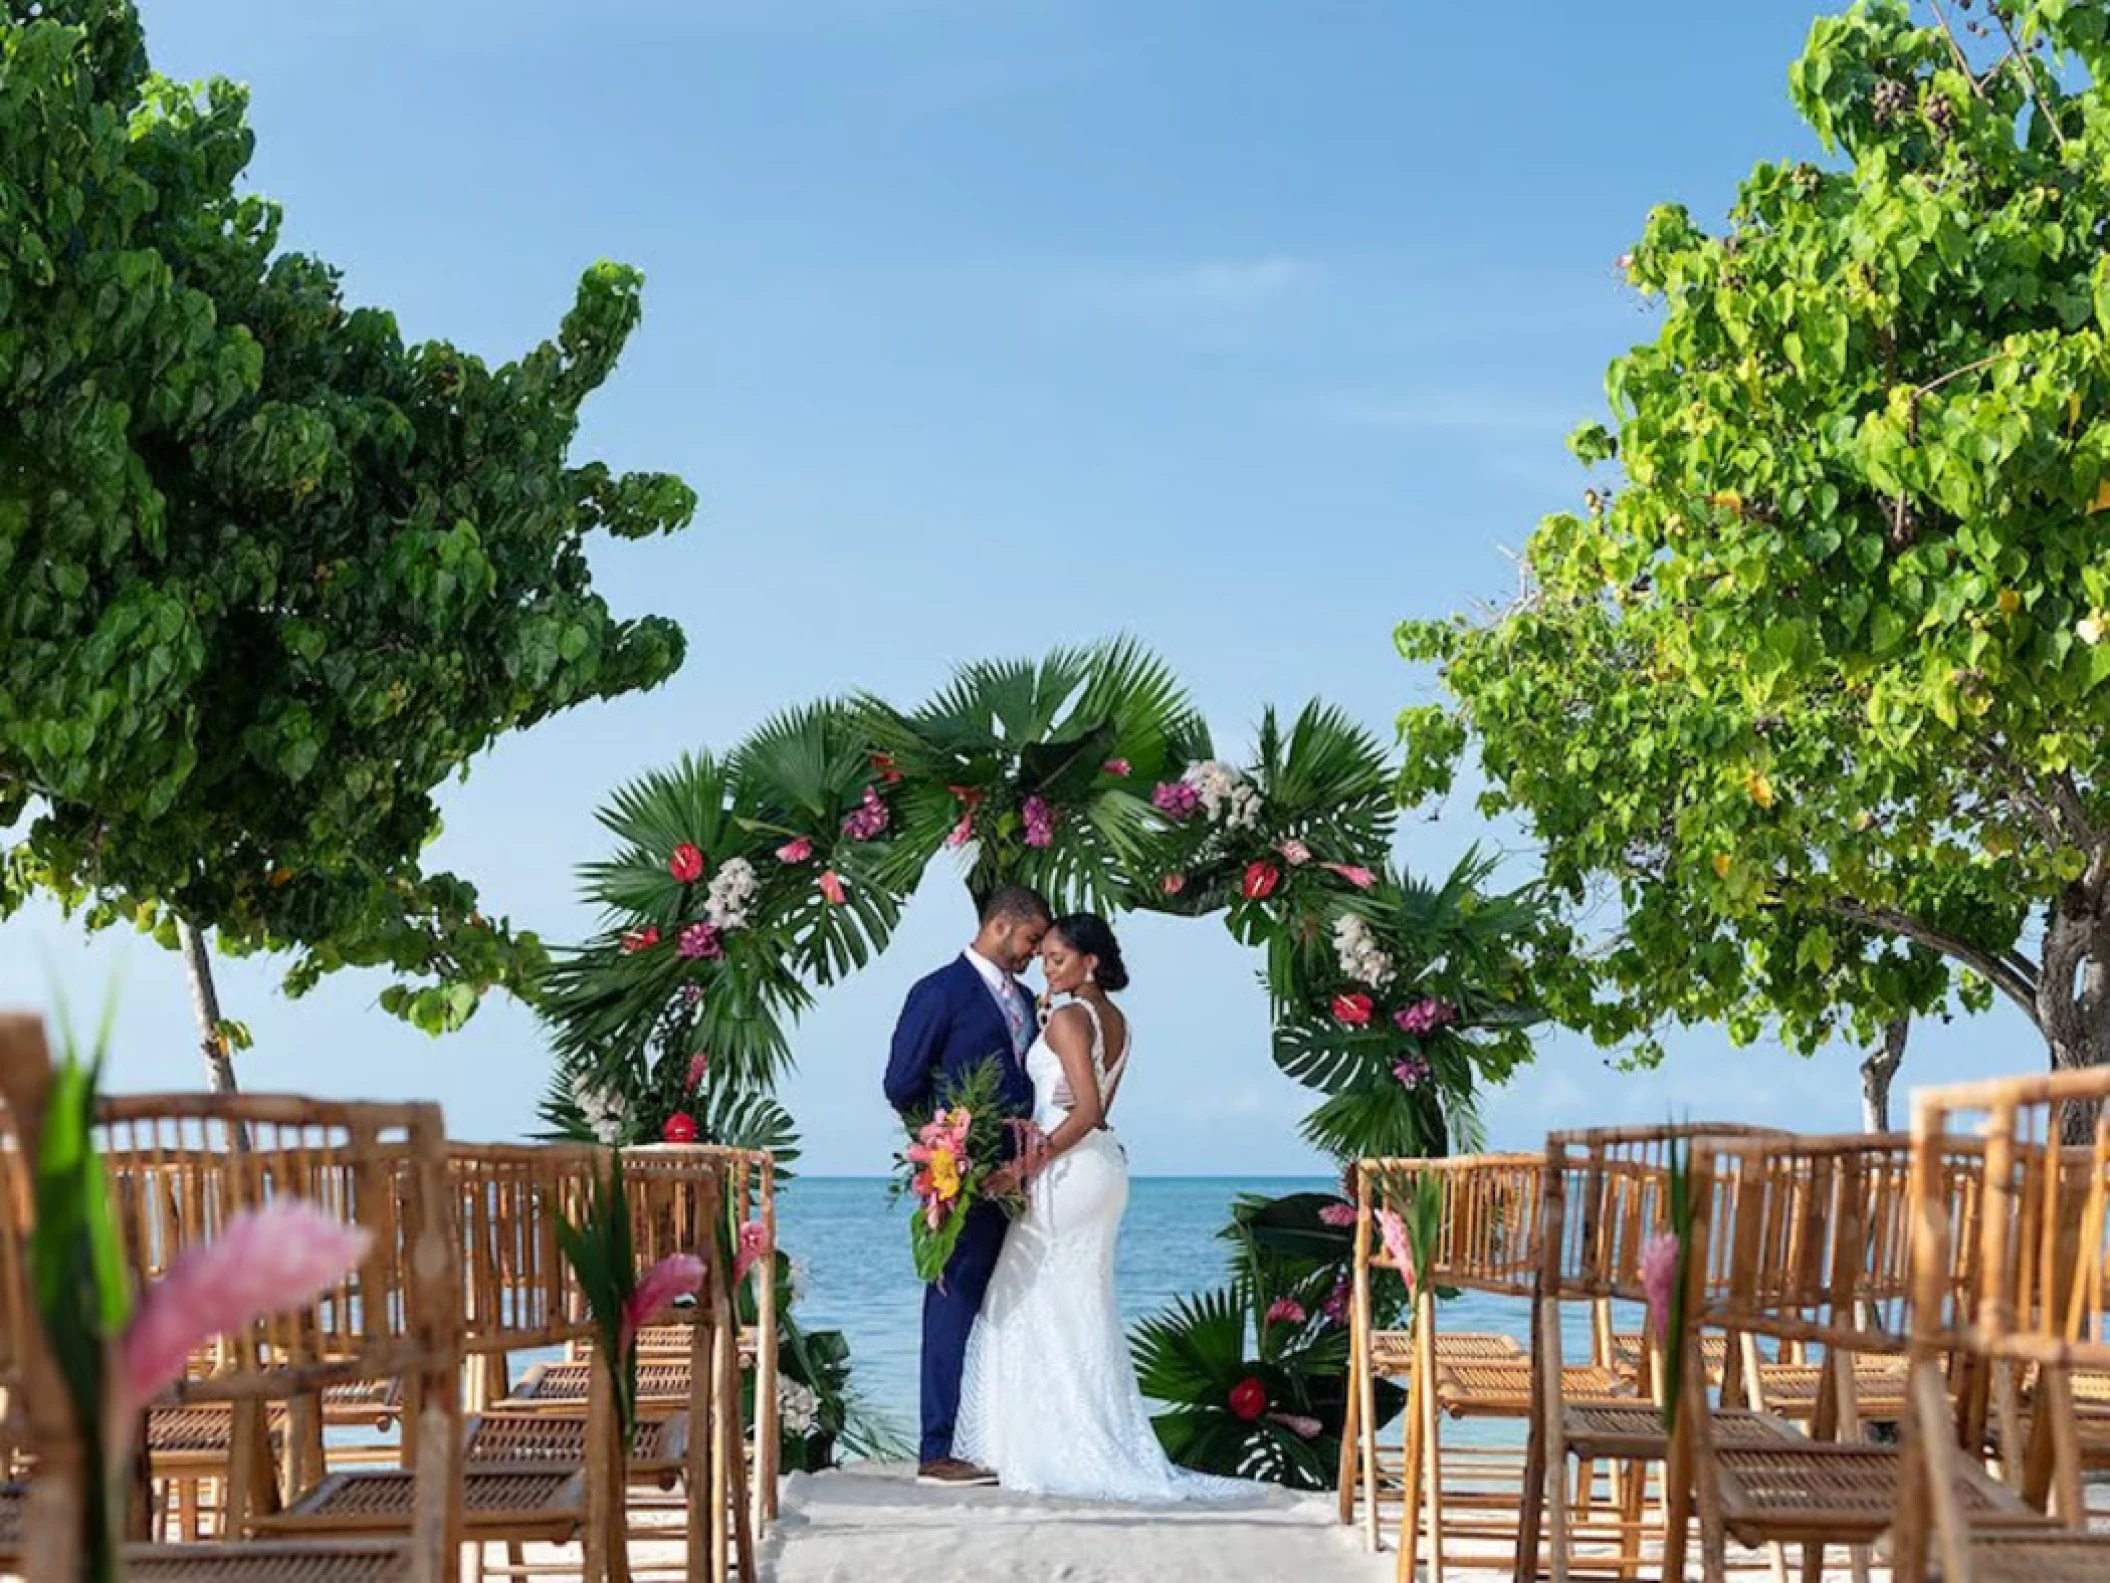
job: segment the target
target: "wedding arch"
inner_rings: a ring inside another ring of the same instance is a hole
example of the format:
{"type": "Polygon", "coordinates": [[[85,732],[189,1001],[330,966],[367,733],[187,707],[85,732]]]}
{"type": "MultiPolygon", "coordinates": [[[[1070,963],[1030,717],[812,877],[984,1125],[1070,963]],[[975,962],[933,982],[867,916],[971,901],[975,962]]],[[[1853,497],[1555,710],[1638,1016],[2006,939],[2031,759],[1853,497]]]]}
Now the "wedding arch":
{"type": "MultiPolygon", "coordinates": [[[[773,1093],[791,1059],[788,1028],[816,995],[881,952],[930,862],[951,855],[976,902],[1004,882],[1034,886],[1056,907],[1222,917],[1235,936],[1261,953],[1277,1065],[1321,1097],[1301,1124],[1304,1138],[1342,1167],[1361,1156],[1434,1154],[1476,1140],[1475,1093],[1530,1057],[1530,969],[1537,951],[1560,948],[1533,893],[1490,894],[1491,863],[1472,853],[1433,885],[1394,864],[1394,771],[1378,741],[1331,706],[1310,703],[1286,725],[1264,711],[1250,755],[1227,762],[1168,666],[1134,642],[1117,641],[1031,660],[967,664],[937,696],[909,710],[869,696],[819,702],[776,716],[727,754],[694,753],[619,788],[599,815],[617,846],[581,874],[603,924],[596,937],[557,958],[541,1007],[557,1060],[543,1114],[557,1135],[626,1144],[697,1139],[795,1152],[795,1124],[773,1093]]],[[[1348,1341],[1339,1320],[1349,1246],[1339,1197],[1300,1196],[1239,1206],[1239,1264],[1227,1289],[1193,1298],[1137,1334],[1147,1391],[1175,1407],[1159,1424],[1175,1457],[1309,1485],[1329,1482],[1348,1341]]]]}

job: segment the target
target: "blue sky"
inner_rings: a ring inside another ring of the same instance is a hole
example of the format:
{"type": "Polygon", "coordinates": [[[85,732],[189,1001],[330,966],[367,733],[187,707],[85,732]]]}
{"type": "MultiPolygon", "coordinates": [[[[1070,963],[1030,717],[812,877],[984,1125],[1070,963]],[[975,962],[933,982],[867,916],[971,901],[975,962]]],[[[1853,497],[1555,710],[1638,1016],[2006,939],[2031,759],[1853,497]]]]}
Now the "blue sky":
{"type": "MultiPolygon", "coordinates": [[[[585,931],[572,870],[601,849],[591,812],[617,782],[693,747],[727,745],[780,706],[858,686],[913,700],[962,660],[1133,632],[1184,675],[1224,745],[1243,741],[1261,706],[1325,695],[1381,731],[1429,685],[1392,655],[1393,624],[1503,596],[1515,577],[1501,553],[1583,487],[1562,436],[1601,408],[1604,365],[1653,323],[1612,269],[1653,202],[1682,200],[1713,224],[1755,159],[1814,152],[1784,93],[1813,8],[1784,0],[1636,0],[1608,9],[1532,0],[1498,13],[1356,0],[380,0],[144,0],[153,58],[173,76],[230,75],[253,88],[254,184],[286,204],[288,242],[339,264],[351,298],[394,308],[407,331],[505,359],[552,331],[584,266],[608,256],[646,270],[646,321],[591,415],[581,454],[682,473],[703,496],[697,525],[664,544],[602,546],[596,577],[618,609],[673,614],[689,631],[689,664],[658,693],[579,713],[505,745],[450,794],[438,860],[481,881],[491,908],[559,940],[585,931]]],[[[1139,1047],[1120,1118],[1139,1171],[1273,1173],[1310,1164],[1293,1133],[1305,1094],[1273,1069],[1254,964],[1216,924],[1142,920],[1128,931],[1139,1047]]],[[[507,1138],[529,1129],[548,1061],[532,1018],[494,1001],[464,1033],[433,1043],[379,1013],[379,980],[347,974],[301,1002],[284,1001],[268,964],[223,964],[225,1009],[254,1027],[249,1086],[443,1100],[457,1136],[507,1138]]],[[[1851,1129],[1858,1116],[1852,1051],[1801,1058],[1693,1034],[1658,1075],[1615,1075],[1584,1041],[1549,1035],[1538,1064],[1486,1106],[1497,1141],[1527,1144],[1548,1126],[1696,1114],[1851,1129]]],[[[884,961],[827,997],[796,1037],[801,1069],[787,1089],[817,1171],[878,1171],[897,1137],[877,1088],[887,1030],[906,985],[963,941],[963,893],[938,873],[884,961]]],[[[178,961],[142,941],[97,941],[37,910],[0,928],[0,1003],[42,1002],[55,982],[82,1008],[123,974],[115,1079],[124,1088],[192,1085],[197,1065],[178,961]]],[[[1906,1078],[2034,1067],[2042,1048],[2018,1017],[1921,1032],[1906,1078]]],[[[1437,868],[1489,832],[1462,806],[1405,828],[1408,861],[1437,868]]]]}

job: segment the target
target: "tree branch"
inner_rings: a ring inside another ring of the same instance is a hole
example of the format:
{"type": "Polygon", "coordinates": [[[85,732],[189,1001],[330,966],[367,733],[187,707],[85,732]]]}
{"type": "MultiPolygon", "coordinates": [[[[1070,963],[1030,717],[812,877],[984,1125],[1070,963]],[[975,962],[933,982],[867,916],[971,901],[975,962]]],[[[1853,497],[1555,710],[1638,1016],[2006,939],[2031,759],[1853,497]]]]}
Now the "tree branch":
{"type": "Polygon", "coordinates": [[[2038,969],[2011,951],[1994,953],[1891,907],[1872,907],[1844,898],[1827,902],[1827,910],[1854,923],[1902,937],[1952,959],[1980,975],[2022,1009],[2035,1025],[2039,1016],[2035,991],[2038,969]]]}
{"type": "Polygon", "coordinates": [[[1983,101],[1984,95],[1983,88],[1953,32],[1939,0],[1930,0],[1930,6],[1940,29],[1946,40],[1955,63],[1970,84],[1974,95],[1983,101]]]}
{"type": "Polygon", "coordinates": [[[2013,61],[2020,67],[2026,87],[2062,152],[2066,149],[2066,137],[2054,113],[2040,91],[2036,80],[2034,55],[2025,50],[2013,29],[2005,8],[1997,4],[1991,4],[1986,8],[1998,23],[2010,46],[2008,61],[2013,61]]]}

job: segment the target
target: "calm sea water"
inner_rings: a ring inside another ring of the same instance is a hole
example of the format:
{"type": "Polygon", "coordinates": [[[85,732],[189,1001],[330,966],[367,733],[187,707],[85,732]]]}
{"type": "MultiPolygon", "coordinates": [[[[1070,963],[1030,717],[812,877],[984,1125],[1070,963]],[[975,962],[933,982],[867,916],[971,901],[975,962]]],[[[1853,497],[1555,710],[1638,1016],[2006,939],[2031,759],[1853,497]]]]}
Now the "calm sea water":
{"type": "MultiPolygon", "coordinates": [[[[910,1261],[905,1206],[889,1205],[885,1180],[857,1178],[800,1178],[787,1186],[780,1202],[780,1241],[802,1270],[798,1313],[808,1328],[843,1330],[852,1350],[853,1374],[862,1395],[898,1429],[912,1432],[917,1418],[921,1288],[910,1261]]],[[[1163,1308],[1176,1298],[1226,1282],[1232,1246],[1218,1238],[1237,1196],[1249,1191],[1274,1196],[1331,1187],[1324,1178],[1135,1178],[1117,1261],[1122,1310],[1128,1322],[1163,1308]]],[[[1502,1330],[1523,1336],[1528,1319],[1523,1304],[1467,1294],[1444,1307],[1444,1329],[1502,1330]]],[[[1585,1330],[1570,1340],[1586,1351],[1585,1330]]]]}

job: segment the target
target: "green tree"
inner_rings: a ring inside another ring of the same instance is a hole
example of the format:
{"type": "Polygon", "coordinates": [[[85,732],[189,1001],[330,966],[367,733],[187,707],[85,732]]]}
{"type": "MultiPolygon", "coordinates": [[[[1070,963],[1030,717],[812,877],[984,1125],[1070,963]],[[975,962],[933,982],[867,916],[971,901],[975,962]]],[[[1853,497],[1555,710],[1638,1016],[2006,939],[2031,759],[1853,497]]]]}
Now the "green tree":
{"type": "Polygon", "coordinates": [[[1476,735],[1488,813],[1521,816],[1542,843],[1548,878],[1577,906],[1610,892],[1621,910],[1616,936],[1543,981],[1553,1011],[1608,1043],[1633,1039],[1646,1057],[1663,1023],[1722,1019],[1740,1041],[1769,1025],[1807,1051],[1843,1025],[1868,1045],[1899,1017],[2003,995],[2039,1029],[2055,1066],[2110,1059],[2110,539],[2098,514],[2110,500],[2110,263],[2110,7],[2097,0],[2032,0],[1992,6],[1955,32],[1938,9],[1920,26],[1900,0],[1878,0],[1816,23],[1789,81],[1793,100],[1836,161],[1758,165],[1718,236],[1676,206],[1657,209],[1624,266],[1634,287],[1663,304],[1662,331],[1610,367],[1611,424],[1583,427],[1571,444],[1586,465],[1616,462],[1621,476],[1536,530],[1521,600],[1489,623],[1409,621],[1399,635],[1406,657],[1436,662],[1450,700],[1406,712],[1408,799],[1440,795],[1476,735]]]}
{"type": "Polygon", "coordinates": [[[432,793],[499,736],[578,703],[656,684],[680,663],[681,635],[669,621],[615,619],[592,589],[585,543],[596,532],[635,538],[685,525],[695,502],[682,482],[567,461],[582,401],[606,378],[638,316],[639,276],[607,263],[589,271],[556,339],[497,369],[443,344],[405,345],[390,314],[346,307],[333,269],[278,248],[279,209],[237,189],[253,147],[243,92],[224,82],[183,88],[151,74],[135,9],[121,0],[0,0],[0,802],[0,829],[28,824],[0,858],[0,915],[40,890],[85,910],[91,927],[129,920],[186,951],[215,1082],[232,1080],[205,944],[212,930],[226,951],[293,950],[292,992],[345,965],[386,965],[405,977],[382,1002],[431,1031],[460,1024],[492,985],[526,988],[542,967],[537,942],[483,919],[469,883],[421,867],[438,824],[432,793]]]}

